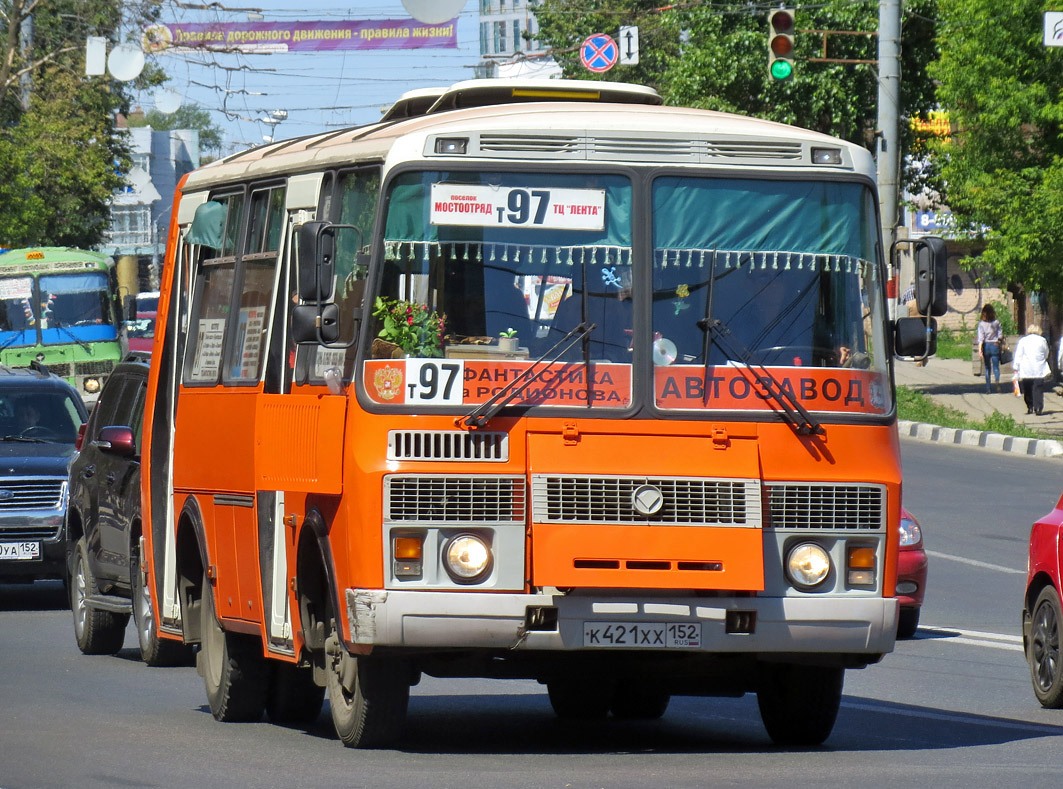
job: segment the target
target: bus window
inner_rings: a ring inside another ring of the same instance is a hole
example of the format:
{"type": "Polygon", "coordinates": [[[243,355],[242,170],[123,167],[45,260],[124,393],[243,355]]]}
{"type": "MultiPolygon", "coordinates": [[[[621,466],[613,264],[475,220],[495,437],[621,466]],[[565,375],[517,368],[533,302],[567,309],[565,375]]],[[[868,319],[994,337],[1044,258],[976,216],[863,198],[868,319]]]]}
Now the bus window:
{"type": "Polygon", "coordinates": [[[36,342],[36,317],[32,308],[33,298],[33,281],[31,277],[14,277],[0,279],[0,345],[7,347],[32,344],[36,342]]]}
{"type": "Polygon", "coordinates": [[[200,246],[200,256],[190,326],[189,359],[185,366],[185,381],[189,383],[217,383],[232,298],[235,275],[236,232],[243,205],[243,193],[214,197],[211,202],[221,207],[225,214],[220,224],[223,230],[218,247],[200,246]]]}

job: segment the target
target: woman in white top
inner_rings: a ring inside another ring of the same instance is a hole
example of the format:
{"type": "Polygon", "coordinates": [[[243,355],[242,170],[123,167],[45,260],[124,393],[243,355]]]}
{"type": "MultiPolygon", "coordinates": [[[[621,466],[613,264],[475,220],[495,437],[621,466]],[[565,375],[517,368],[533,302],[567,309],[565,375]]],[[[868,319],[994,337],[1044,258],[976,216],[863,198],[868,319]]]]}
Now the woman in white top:
{"type": "Polygon", "coordinates": [[[1027,327],[1027,334],[1017,342],[1014,352],[1013,361],[1014,378],[1019,382],[1027,408],[1027,414],[1041,415],[1043,411],[1043,395],[1045,378],[1051,372],[1048,362],[1049,348],[1047,342],[1041,335],[1041,330],[1038,325],[1032,324],[1027,327]]]}

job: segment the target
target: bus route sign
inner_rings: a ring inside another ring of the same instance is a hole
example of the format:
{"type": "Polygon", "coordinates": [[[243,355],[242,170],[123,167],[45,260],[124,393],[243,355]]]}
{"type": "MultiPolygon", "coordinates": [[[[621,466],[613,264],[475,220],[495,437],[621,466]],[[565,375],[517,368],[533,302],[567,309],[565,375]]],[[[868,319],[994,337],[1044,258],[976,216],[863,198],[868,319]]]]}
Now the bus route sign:
{"type": "Polygon", "coordinates": [[[581,46],[580,51],[581,62],[584,67],[593,72],[599,73],[607,71],[617,64],[619,54],[619,49],[613,38],[606,34],[598,33],[587,37],[581,46]]]}

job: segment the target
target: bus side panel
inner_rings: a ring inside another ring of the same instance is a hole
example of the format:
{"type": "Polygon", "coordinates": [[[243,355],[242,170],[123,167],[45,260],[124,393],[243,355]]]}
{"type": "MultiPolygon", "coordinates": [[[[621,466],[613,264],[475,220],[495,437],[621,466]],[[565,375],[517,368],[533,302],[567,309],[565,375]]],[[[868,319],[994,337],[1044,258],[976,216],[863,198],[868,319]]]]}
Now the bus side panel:
{"type": "Polygon", "coordinates": [[[222,391],[185,388],[180,393],[176,423],[174,471],[174,488],[253,495],[255,489],[254,470],[254,425],[256,392],[252,389],[230,388],[222,391]]]}

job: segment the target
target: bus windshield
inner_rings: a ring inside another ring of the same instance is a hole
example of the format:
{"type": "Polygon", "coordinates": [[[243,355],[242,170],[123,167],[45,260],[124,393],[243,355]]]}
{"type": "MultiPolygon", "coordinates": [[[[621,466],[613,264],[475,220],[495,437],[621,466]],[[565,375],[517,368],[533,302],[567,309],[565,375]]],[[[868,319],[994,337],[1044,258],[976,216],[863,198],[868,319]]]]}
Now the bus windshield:
{"type": "Polygon", "coordinates": [[[82,341],[116,339],[117,331],[112,315],[107,275],[100,272],[45,275],[40,276],[41,319],[42,341],[46,344],[70,343],[72,339],[82,341]]]}
{"type": "MultiPolygon", "coordinates": [[[[634,381],[644,379],[658,409],[761,410],[772,408],[763,390],[764,368],[776,369],[774,386],[801,396],[809,410],[881,414],[889,411],[887,356],[873,194],[867,186],[853,182],[735,179],[682,175],[658,176],[643,199],[627,177],[618,174],[431,171],[397,175],[388,191],[382,269],[373,309],[372,338],[365,378],[371,399],[396,404],[389,389],[398,379],[376,359],[462,359],[463,397],[450,405],[480,404],[544,354],[552,360],[556,344],[583,323],[594,326],[586,340],[560,346],[559,372],[540,374],[516,404],[618,408],[634,406],[634,381]],[[632,246],[633,216],[652,215],[652,248],[632,246]]],[[[406,376],[419,375],[423,365],[405,369],[406,376]]]]}
{"type": "Polygon", "coordinates": [[[33,278],[29,276],[0,278],[0,347],[14,347],[37,344],[36,326],[37,316],[34,309],[33,278]]]}

